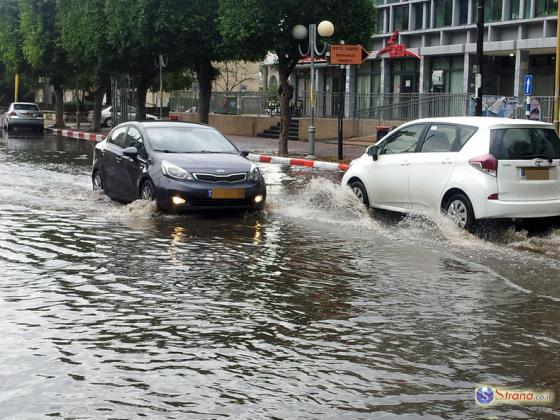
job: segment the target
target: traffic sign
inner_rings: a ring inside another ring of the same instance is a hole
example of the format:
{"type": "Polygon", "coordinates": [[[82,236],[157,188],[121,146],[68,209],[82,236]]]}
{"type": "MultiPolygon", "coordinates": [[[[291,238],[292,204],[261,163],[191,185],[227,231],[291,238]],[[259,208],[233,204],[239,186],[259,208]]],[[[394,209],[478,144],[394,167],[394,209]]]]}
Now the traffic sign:
{"type": "Polygon", "coordinates": [[[369,53],[363,46],[359,45],[336,44],[330,46],[330,64],[337,65],[358,65],[364,62],[368,57],[369,53]]]}
{"type": "Polygon", "coordinates": [[[527,96],[531,96],[533,92],[533,75],[525,75],[524,80],[524,95],[527,96]]]}

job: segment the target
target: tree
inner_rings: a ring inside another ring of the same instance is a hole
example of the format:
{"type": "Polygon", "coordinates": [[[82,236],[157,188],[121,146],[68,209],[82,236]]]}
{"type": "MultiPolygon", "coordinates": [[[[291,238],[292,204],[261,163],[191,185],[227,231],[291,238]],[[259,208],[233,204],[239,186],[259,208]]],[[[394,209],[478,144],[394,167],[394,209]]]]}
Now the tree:
{"type": "Polygon", "coordinates": [[[59,46],[58,41],[59,35],[56,23],[57,0],[16,0],[19,12],[19,32],[21,39],[21,48],[23,57],[36,75],[48,77],[54,88],[56,103],[56,118],[55,127],[64,127],[64,84],[69,74],[73,74],[70,63],[67,62],[65,53],[59,46]]]}
{"type": "Polygon", "coordinates": [[[92,131],[100,130],[103,97],[110,87],[110,78],[112,65],[117,59],[109,48],[105,28],[105,0],[91,0],[84,2],[79,2],[72,0],[59,0],[57,15],[57,24],[59,32],[59,44],[63,49],[79,76],[82,88],[88,90],[93,87],[94,103],[92,125],[92,131]]]}
{"type": "Polygon", "coordinates": [[[299,23],[307,26],[312,23],[318,23],[323,20],[330,20],[335,25],[335,35],[329,42],[342,39],[349,43],[367,43],[375,26],[375,9],[371,0],[326,0],[322,1],[312,0],[287,0],[272,2],[265,0],[220,0],[220,26],[226,45],[237,46],[240,55],[244,55],[247,60],[257,56],[263,56],[269,51],[274,51],[278,57],[278,67],[280,80],[279,99],[281,110],[281,131],[278,147],[278,153],[285,156],[288,152],[288,140],[290,119],[289,108],[294,88],[289,82],[289,78],[300,58],[297,42],[292,37],[292,28],[299,23]]]}

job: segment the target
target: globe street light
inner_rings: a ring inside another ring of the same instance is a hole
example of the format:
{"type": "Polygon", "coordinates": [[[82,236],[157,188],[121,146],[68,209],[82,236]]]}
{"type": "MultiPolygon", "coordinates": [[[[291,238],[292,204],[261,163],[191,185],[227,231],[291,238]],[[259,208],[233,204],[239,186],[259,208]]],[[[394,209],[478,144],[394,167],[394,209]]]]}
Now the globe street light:
{"type": "Polygon", "coordinates": [[[314,122],[315,110],[315,70],[314,66],[315,56],[321,56],[327,51],[327,44],[325,43],[321,51],[317,50],[317,32],[321,36],[326,38],[331,37],[334,33],[334,25],[329,21],[325,20],[317,24],[310,24],[308,29],[303,25],[296,25],[292,30],[292,35],[295,40],[302,41],[308,37],[308,48],[306,52],[303,52],[299,43],[298,46],[299,52],[302,57],[310,56],[311,70],[310,82],[311,86],[310,93],[311,117],[311,122],[308,130],[309,134],[309,153],[310,157],[314,157],[315,153],[315,133],[316,131],[314,122]]]}

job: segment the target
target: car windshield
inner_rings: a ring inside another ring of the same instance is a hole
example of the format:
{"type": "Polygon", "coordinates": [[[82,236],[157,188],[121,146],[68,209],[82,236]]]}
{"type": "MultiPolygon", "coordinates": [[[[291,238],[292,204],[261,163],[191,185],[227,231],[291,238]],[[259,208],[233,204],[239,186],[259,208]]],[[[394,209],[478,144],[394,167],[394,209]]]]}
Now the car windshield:
{"type": "Polygon", "coordinates": [[[14,109],[16,110],[35,111],[39,110],[38,106],[34,104],[14,104],[14,109]]]}
{"type": "Polygon", "coordinates": [[[148,127],[146,129],[152,146],[154,150],[168,153],[239,153],[235,146],[217,131],[206,127],[148,127]]]}
{"type": "Polygon", "coordinates": [[[494,129],[491,133],[491,140],[490,153],[498,159],[507,160],[518,160],[539,158],[560,159],[560,140],[553,128],[505,128],[503,129],[494,129]]]}

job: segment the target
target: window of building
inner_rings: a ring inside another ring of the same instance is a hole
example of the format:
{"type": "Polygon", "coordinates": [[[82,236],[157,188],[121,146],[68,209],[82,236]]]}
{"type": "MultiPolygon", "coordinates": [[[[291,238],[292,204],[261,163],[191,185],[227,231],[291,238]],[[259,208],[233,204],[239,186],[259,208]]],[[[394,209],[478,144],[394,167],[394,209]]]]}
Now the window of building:
{"type": "Polygon", "coordinates": [[[453,56],[455,57],[437,58],[431,59],[430,75],[439,70],[443,71],[442,85],[434,85],[432,80],[431,83],[431,91],[434,92],[457,93],[463,92],[464,74],[463,68],[464,64],[464,57],[460,56],[453,56]]]}
{"type": "Polygon", "coordinates": [[[484,15],[484,21],[489,22],[500,21],[502,16],[502,0],[485,0],[484,15]]]}
{"type": "Polygon", "coordinates": [[[435,21],[434,23],[435,27],[450,26],[452,23],[452,12],[453,0],[435,0],[435,11],[434,9],[435,17],[435,21]]]}
{"type": "Polygon", "coordinates": [[[394,17],[393,28],[394,30],[407,31],[409,24],[409,5],[394,7],[393,13],[394,17]]]}
{"type": "Polygon", "coordinates": [[[381,34],[385,33],[384,20],[385,22],[385,10],[379,10],[379,13],[378,13],[376,25],[377,25],[377,33],[381,34]]]}
{"type": "Polygon", "coordinates": [[[522,16],[526,19],[532,17],[531,8],[531,3],[533,2],[525,0],[524,16],[522,16]]]}
{"type": "Polygon", "coordinates": [[[415,3],[417,4],[413,4],[414,16],[414,25],[413,29],[415,30],[419,30],[423,29],[423,3],[415,3]]]}
{"type": "Polygon", "coordinates": [[[544,16],[555,15],[557,10],[557,0],[535,0],[535,17],[544,16]]]}
{"type": "Polygon", "coordinates": [[[468,22],[468,5],[467,1],[460,1],[459,4],[459,23],[462,24],[467,24],[468,22]]]}
{"type": "Polygon", "coordinates": [[[521,16],[519,16],[520,8],[520,1],[518,0],[511,0],[510,5],[510,7],[508,19],[512,20],[517,19],[521,16]]]}

